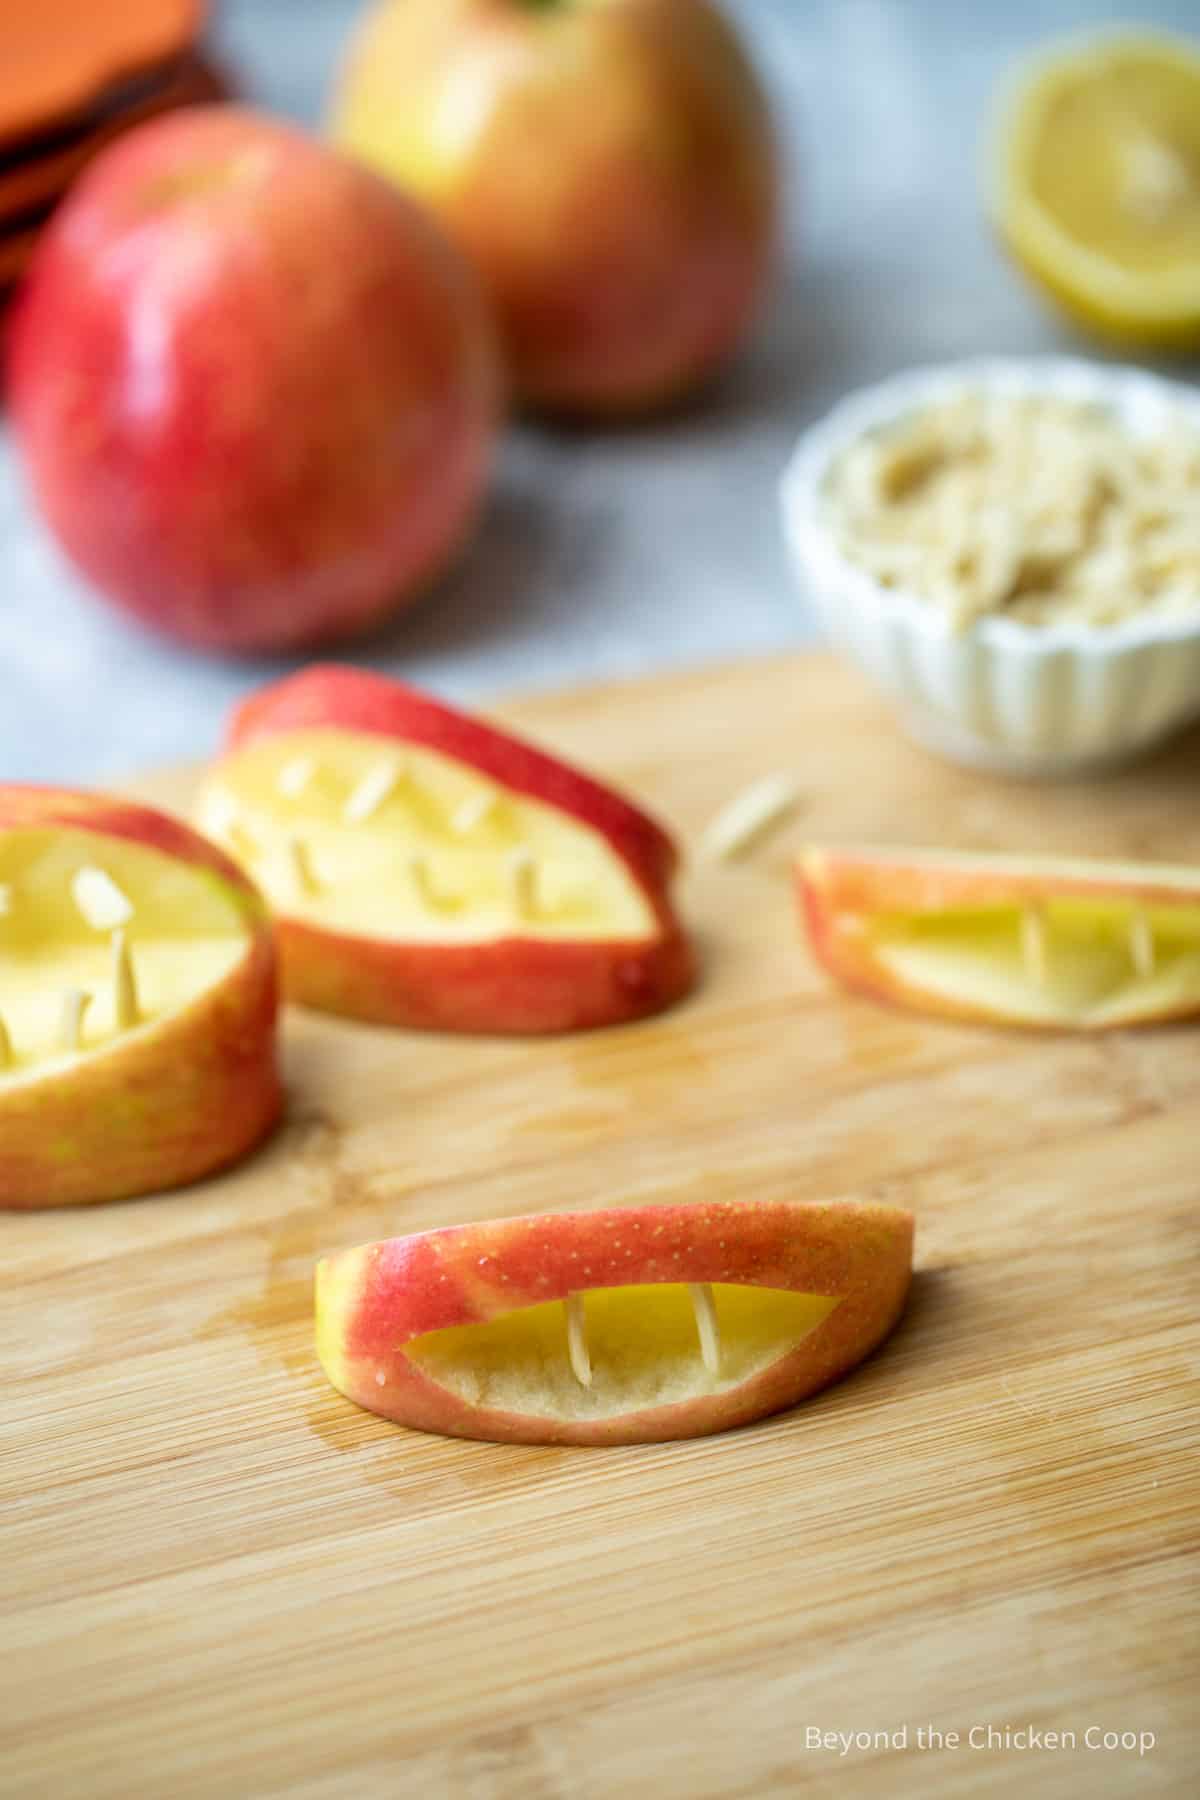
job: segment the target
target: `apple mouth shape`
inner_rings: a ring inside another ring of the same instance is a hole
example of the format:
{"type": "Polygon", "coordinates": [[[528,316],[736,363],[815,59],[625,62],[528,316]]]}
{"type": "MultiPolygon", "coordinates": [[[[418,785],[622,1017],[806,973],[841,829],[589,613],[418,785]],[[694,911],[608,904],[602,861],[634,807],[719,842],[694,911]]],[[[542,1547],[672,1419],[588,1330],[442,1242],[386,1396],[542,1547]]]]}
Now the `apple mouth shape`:
{"type": "Polygon", "coordinates": [[[868,928],[877,962],[907,988],[966,1004],[988,1014],[1021,1020],[1106,1025],[1200,1006],[1200,910],[1132,908],[1128,903],[1055,899],[1017,907],[959,910],[872,920],[868,928]]]}
{"type": "Polygon", "coordinates": [[[846,853],[811,852],[800,861],[799,877],[813,948],[834,974],[881,995],[948,1012],[1020,1024],[1099,1029],[1200,1013],[1200,873],[1152,866],[939,855],[846,853]]]}
{"type": "Polygon", "coordinates": [[[333,1386],[358,1405],[409,1427],[490,1441],[607,1445],[693,1437],[742,1425],[793,1404],[843,1376],[878,1345],[901,1316],[912,1273],[913,1217],[903,1209],[870,1204],[715,1201],[483,1220],[338,1251],[320,1261],[316,1274],[316,1352],[333,1386]]]}
{"type": "Polygon", "coordinates": [[[92,1060],[131,1038],[148,1033],[218,986],[246,956],[252,938],[233,893],[216,874],[125,838],[59,827],[11,829],[0,834],[0,1091],[57,1074],[82,1060],[92,1060]]]}
{"type": "Polygon", "coordinates": [[[650,1408],[664,1407],[737,1388],[785,1356],[834,1311],[840,1297],[728,1284],[678,1283],[584,1290],[565,1303],[551,1302],[518,1309],[482,1323],[448,1328],[417,1337],[403,1345],[403,1355],[437,1384],[473,1406],[559,1420],[605,1419],[650,1408]]]}
{"type": "Polygon", "coordinates": [[[203,786],[197,811],[201,827],[245,866],[278,914],[328,932],[410,944],[487,944],[518,937],[548,942],[649,941],[661,931],[648,896],[604,837],[565,812],[487,779],[469,765],[430,747],[341,728],[272,734],[231,752],[203,786]]]}

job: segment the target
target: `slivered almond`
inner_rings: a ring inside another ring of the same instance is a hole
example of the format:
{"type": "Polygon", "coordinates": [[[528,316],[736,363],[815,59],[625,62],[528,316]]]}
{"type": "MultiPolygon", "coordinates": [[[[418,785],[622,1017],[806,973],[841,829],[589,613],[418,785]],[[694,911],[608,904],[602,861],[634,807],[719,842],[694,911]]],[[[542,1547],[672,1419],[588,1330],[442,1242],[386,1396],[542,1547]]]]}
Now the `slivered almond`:
{"type": "Polygon", "coordinates": [[[592,1381],[592,1369],[586,1334],[583,1296],[579,1293],[569,1293],[564,1301],[568,1355],[572,1371],[581,1386],[590,1388],[592,1381]]]}
{"type": "Polygon", "coordinates": [[[343,817],[348,824],[361,824],[367,822],[389,798],[404,777],[404,765],[396,760],[387,760],[374,765],[360,780],[348,797],[343,810],[343,817]]]}
{"type": "Polygon", "coordinates": [[[794,812],[801,798],[798,784],[784,773],[773,773],[746,788],[721,810],[703,834],[702,851],[710,861],[733,860],[753,846],[794,812]]]}
{"type": "Polygon", "coordinates": [[[312,756],[303,755],[292,758],[281,768],[277,780],[277,787],[284,796],[290,798],[298,798],[308,786],[316,771],[316,761],[312,756]]]}
{"type": "Polygon", "coordinates": [[[414,855],[409,858],[408,867],[411,880],[422,903],[431,910],[443,910],[446,904],[444,897],[440,895],[434,883],[431,870],[427,859],[420,855],[414,855]]]}
{"type": "Polygon", "coordinates": [[[140,1014],[134,967],[125,929],[121,928],[114,932],[111,942],[112,974],[114,989],[114,1017],[118,1030],[130,1029],[139,1022],[140,1014]]]}
{"type": "Polygon", "coordinates": [[[721,1351],[719,1326],[711,1283],[688,1283],[688,1290],[696,1322],[702,1358],[705,1367],[712,1376],[719,1376],[721,1365],[721,1351]]]}
{"type": "Polygon", "coordinates": [[[535,919],[538,910],[537,865],[531,852],[526,848],[518,848],[510,853],[506,866],[510,893],[515,909],[520,917],[527,919],[535,919]]]}
{"type": "Polygon", "coordinates": [[[307,845],[302,839],[294,834],[290,834],[283,839],[283,852],[289,880],[295,893],[302,897],[312,897],[318,890],[307,845]]]}
{"type": "Polygon", "coordinates": [[[492,790],[473,795],[469,795],[457,805],[450,817],[451,828],[457,835],[468,835],[486,821],[497,805],[497,797],[492,790]]]}
{"type": "Polygon", "coordinates": [[[127,896],[106,871],[94,865],[84,865],[76,871],[71,884],[73,900],[86,925],[97,931],[110,931],[117,927],[127,924],[134,914],[134,908],[127,896]]]}
{"type": "Polygon", "coordinates": [[[83,1023],[85,1014],[91,1003],[92,994],[84,990],[72,988],[63,993],[60,1020],[59,1040],[61,1048],[70,1051],[78,1051],[82,1046],[83,1023]]]}
{"type": "Polygon", "coordinates": [[[1154,975],[1156,961],[1154,937],[1150,919],[1138,908],[1131,918],[1129,929],[1129,947],[1132,961],[1136,974],[1143,979],[1148,979],[1154,975]]]}
{"type": "Polygon", "coordinates": [[[1040,907],[1027,906],[1022,909],[1020,917],[1021,954],[1027,975],[1036,986],[1045,987],[1047,980],[1047,949],[1045,916],[1040,907]]]}

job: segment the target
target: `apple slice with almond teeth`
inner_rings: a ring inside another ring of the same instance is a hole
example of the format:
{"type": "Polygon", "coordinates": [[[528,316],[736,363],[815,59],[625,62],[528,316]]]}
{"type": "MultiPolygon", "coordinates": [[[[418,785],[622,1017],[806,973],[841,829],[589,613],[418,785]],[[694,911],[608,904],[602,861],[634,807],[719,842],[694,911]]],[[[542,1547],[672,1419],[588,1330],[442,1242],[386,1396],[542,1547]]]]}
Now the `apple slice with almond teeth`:
{"type": "Polygon", "coordinates": [[[948,1016],[1045,1028],[1100,1030],[1200,1016],[1200,870],[1159,865],[901,849],[811,848],[798,860],[797,875],[801,904],[814,952],[836,978],[873,997],[948,1016]]]}
{"type": "Polygon", "coordinates": [[[275,956],[266,908],[246,879],[220,851],[160,813],[103,796],[29,787],[0,787],[0,1206],[26,1208],[116,1199],[189,1182],[239,1157],[264,1135],[278,1117],[281,1099],[275,1059],[275,956]]]}
{"type": "Polygon", "coordinates": [[[318,665],[251,698],[235,715],[226,751],[200,790],[201,826],[249,867],[276,911],[285,993],[305,1005],[378,1023],[479,1032],[547,1032],[614,1023],[654,1013],[685,993],[693,978],[692,952],[669,898],[676,848],[661,827],[613,791],[515,738],[398,683],[354,669],[318,665]]]}
{"type": "Polygon", "coordinates": [[[903,1209],[883,1205],[724,1202],[536,1215],[452,1227],[344,1250],[321,1261],[316,1278],[317,1346],[321,1362],[334,1388],[368,1410],[417,1429],[495,1441],[603,1445],[697,1436],[737,1426],[794,1404],[849,1371],[884,1339],[902,1312],[911,1276],[913,1218],[903,1209]]]}

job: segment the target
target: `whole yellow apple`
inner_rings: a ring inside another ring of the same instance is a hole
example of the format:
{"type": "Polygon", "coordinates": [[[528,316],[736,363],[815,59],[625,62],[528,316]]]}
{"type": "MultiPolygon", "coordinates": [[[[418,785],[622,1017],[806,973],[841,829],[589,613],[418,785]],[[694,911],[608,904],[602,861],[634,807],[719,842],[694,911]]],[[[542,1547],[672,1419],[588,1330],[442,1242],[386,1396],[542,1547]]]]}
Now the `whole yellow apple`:
{"type": "Polygon", "coordinates": [[[766,100],[737,35],[709,0],[382,0],[365,18],[339,82],[331,122],[337,140],[429,205],[477,266],[490,292],[519,396],[536,407],[582,416],[642,412],[679,398],[725,361],[742,338],[762,290],[773,244],[777,189],[775,156],[766,100]]]}

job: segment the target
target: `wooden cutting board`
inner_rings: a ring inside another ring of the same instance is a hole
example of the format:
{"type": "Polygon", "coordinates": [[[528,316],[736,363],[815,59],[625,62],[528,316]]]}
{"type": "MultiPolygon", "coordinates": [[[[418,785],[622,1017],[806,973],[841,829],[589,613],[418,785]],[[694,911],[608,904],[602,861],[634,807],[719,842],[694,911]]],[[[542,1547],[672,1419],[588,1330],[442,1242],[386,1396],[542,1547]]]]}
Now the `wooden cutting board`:
{"type": "MultiPolygon", "coordinates": [[[[1049,1041],[919,1020],[832,992],[798,940],[787,879],[789,855],[805,835],[1200,859],[1200,738],[1105,784],[1033,787],[953,771],[905,745],[855,675],[813,656],[534,700],[504,716],[621,780],[690,837],[750,778],[791,768],[804,788],[799,819],[741,866],[695,869],[684,892],[707,962],[702,991],[671,1015],[639,1027],[554,1042],[449,1041],[289,1015],[285,1030],[291,1116],[271,1146],[237,1173],[171,1198],[0,1221],[3,1237],[0,1791],[7,1796],[350,1800],[600,1800],[672,1796],[751,1800],[792,1794],[1192,1796],[1200,1779],[1196,1708],[1199,1030],[1049,1041]],[[887,1197],[918,1211],[918,1272],[906,1321],[868,1366],[797,1412],[732,1435],[676,1445],[597,1451],[492,1447],[410,1434],[356,1410],[327,1387],[311,1352],[311,1266],[331,1246],[485,1215],[710,1196],[887,1197]],[[893,1733],[891,1747],[812,1748],[812,1733],[893,1733]],[[1075,1748],[1010,1737],[986,1747],[988,1732],[1075,1733],[1075,1748]],[[1139,1749],[1103,1747],[1102,1733],[1152,1734],[1139,1749]],[[928,1728],[961,1741],[929,1749],[928,1728]]],[[[186,782],[162,777],[140,791],[184,804],[186,782]]]]}

